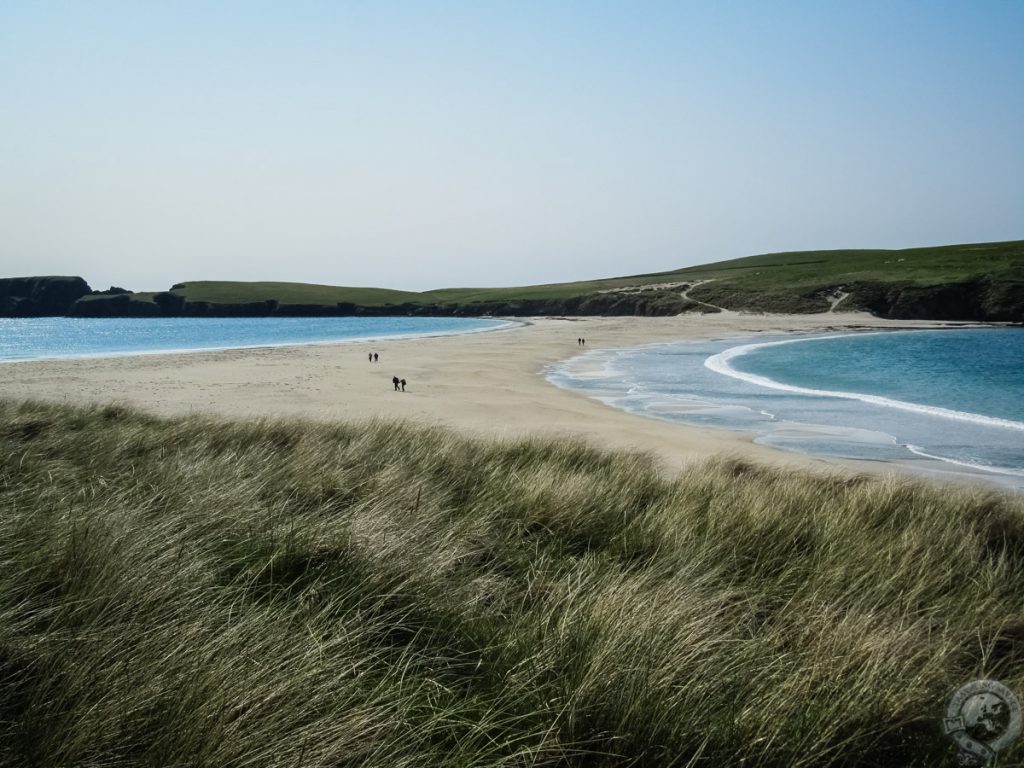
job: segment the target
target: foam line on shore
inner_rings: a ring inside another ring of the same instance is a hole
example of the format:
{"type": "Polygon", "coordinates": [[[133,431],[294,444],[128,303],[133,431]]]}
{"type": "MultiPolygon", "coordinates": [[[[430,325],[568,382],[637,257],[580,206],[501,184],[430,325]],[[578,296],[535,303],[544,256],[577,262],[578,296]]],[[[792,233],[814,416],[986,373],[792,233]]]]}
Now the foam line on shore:
{"type": "Polygon", "coordinates": [[[905,444],[904,447],[913,454],[926,458],[974,470],[979,470],[996,474],[1018,477],[1024,477],[1024,471],[1021,471],[1008,468],[985,465],[973,462],[962,461],[930,453],[917,446],[910,444],[905,444]]]}
{"type": "Polygon", "coordinates": [[[859,401],[878,406],[898,409],[916,413],[986,426],[1024,431],[1024,422],[914,403],[863,393],[817,389],[786,384],[767,377],[738,370],[731,365],[732,360],[763,348],[813,341],[855,336],[866,334],[837,334],[740,345],[728,349],[707,358],[704,363],[705,367],[715,372],[762,387],[804,395],[837,398],[859,401]]]}

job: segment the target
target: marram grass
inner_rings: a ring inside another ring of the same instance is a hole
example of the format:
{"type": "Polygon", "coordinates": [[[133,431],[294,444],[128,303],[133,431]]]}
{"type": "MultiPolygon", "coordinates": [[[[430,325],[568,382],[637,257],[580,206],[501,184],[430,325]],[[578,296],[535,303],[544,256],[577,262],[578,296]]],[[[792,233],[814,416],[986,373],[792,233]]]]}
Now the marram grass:
{"type": "MultiPolygon", "coordinates": [[[[954,756],[940,729],[945,702],[963,682],[992,676],[1024,695],[1024,505],[981,490],[929,487],[894,478],[845,480],[715,459],[666,479],[644,455],[604,452],[568,441],[485,442],[403,424],[324,425],[281,421],[246,422],[194,417],[162,420],[116,406],[92,409],[0,403],[0,765],[17,766],[670,766],[939,766],[954,756]]],[[[1003,765],[1018,764],[1020,749],[1004,755],[1003,765]]]]}

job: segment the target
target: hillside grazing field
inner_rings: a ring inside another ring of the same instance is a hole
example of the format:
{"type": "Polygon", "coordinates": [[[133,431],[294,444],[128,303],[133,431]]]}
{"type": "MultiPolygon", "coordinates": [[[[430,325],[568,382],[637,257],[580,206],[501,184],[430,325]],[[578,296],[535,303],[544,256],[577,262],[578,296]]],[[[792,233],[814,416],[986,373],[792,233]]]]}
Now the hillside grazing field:
{"type": "MultiPolygon", "coordinates": [[[[444,431],[391,423],[342,424],[151,417],[119,406],[84,408],[5,402],[0,407],[0,762],[12,766],[409,766],[937,766],[954,755],[940,728],[945,702],[964,682],[990,676],[1024,692],[1024,503],[983,490],[930,487],[894,478],[839,478],[762,468],[725,459],[692,466],[677,477],[663,477],[645,455],[603,452],[567,441],[483,442],[444,431]]],[[[1021,764],[1018,747],[1004,764],[1021,764]]]]}
{"type": "Polygon", "coordinates": [[[419,293],[373,288],[356,288],[292,283],[188,281],[171,291],[189,301],[234,304],[275,300],[282,304],[351,304],[367,307],[397,306],[410,303],[440,307],[506,304],[528,301],[561,301],[604,293],[656,287],[682,288],[699,282],[691,297],[731,309],[780,312],[821,312],[830,308],[824,293],[843,285],[853,291],[848,308],[868,309],[879,288],[928,287],[986,281],[1011,292],[1024,292],[1024,241],[998,243],[957,245],[899,250],[840,250],[767,254],[665,272],[577,282],[506,288],[447,288],[419,293]]]}
{"type": "Polygon", "coordinates": [[[731,307],[769,311],[825,311],[829,306],[820,293],[827,289],[843,285],[853,290],[852,307],[865,308],[853,285],[864,283],[897,287],[905,286],[923,288],[983,280],[1024,289],[1024,241],[948,246],[899,250],[848,250],[770,254],[723,262],[681,271],[670,274],[714,281],[695,289],[693,297],[731,307]]]}

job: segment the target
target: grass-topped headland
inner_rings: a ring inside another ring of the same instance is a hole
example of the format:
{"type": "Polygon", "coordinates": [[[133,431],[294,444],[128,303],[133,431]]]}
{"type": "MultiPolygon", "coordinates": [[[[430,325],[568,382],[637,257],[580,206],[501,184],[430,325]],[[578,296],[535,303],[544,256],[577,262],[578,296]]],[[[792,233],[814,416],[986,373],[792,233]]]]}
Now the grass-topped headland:
{"type": "MultiPolygon", "coordinates": [[[[418,293],[377,288],[361,288],[281,282],[186,281],[160,293],[132,293],[118,289],[90,294],[82,278],[80,298],[72,297],[61,312],[81,316],[462,315],[668,315],[724,309],[779,313],[811,313],[839,309],[866,310],[883,317],[1024,322],[1024,240],[895,250],[837,250],[766,254],[664,272],[576,282],[504,288],[449,288],[418,293]]],[[[20,296],[6,300],[5,282],[24,292],[25,279],[0,282],[0,314],[32,314],[33,300],[20,296]]]]}
{"type": "Polygon", "coordinates": [[[991,676],[1024,693],[1024,504],[978,489],[933,488],[893,478],[844,479],[762,468],[730,460],[710,461],[668,479],[643,455],[602,452],[578,443],[548,440],[488,442],[408,425],[230,421],[196,417],[162,420],[117,406],[84,408],[6,402],[0,413],[0,764],[16,766],[116,765],[261,766],[937,766],[953,757],[940,723],[948,696],[966,681],[991,676]]]}
{"type": "Polygon", "coordinates": [[[898,250],[847,250],[767,254],[667,272],[591,281],[512,288],[448,289],[420,293],[279,283],[194,282],[182,284],[171,291],[185,300],[219,305],[277,301],[279,305],[347,305],[369,309],[400,307],[419,311],[426,307],[461,314],[530,314],[544,311],[589,314],[670,314],[686,311],[710,311],[715,305],[730,309],[771,312],[825,312],[840,298],[843,308],[863,309],[894,317],[954,316],[960,319],[1024,319],[1024,241],[898,250]]]}

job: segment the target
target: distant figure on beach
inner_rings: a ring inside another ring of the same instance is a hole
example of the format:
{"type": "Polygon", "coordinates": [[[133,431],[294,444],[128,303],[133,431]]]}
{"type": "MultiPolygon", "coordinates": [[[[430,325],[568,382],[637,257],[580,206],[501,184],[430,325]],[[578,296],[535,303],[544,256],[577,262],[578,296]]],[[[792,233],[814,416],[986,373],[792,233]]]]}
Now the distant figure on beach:
{"type": "Polygon", "coordinates": [[[373,353],[373,360],[374,362],[378,362],[378,357],[379,359],[378,353],[373,353]]]}
{"type": "Polygon", "coordinates": [[[582,345],[582,338],[579,338],[578,336],[577,342],[578,346],[582,345]]]}
{"type": "Polygon", "coordinates": [[[368,361],[372,363],[373,361],[373,353],[368,353],[368,361]]]}
{"type": "Polygon", "coordinates": [[[585,338],[581,338],[580,340],[581,346],[585,346],[586,343],[585,338]]]}
{"type": "Polygon", "coordinates": [[[402,392],[406,391],[405,390],[406,385],[406,381],[403,377],[400,381],[401,389],[402,392]]]}
{"type": "Polygon", "coordinates": [[[399,391],[400,381],[400,380],[397,376],[393,376],[392,383],[393,381],[394,389],[395,391],[399,391]]]}

